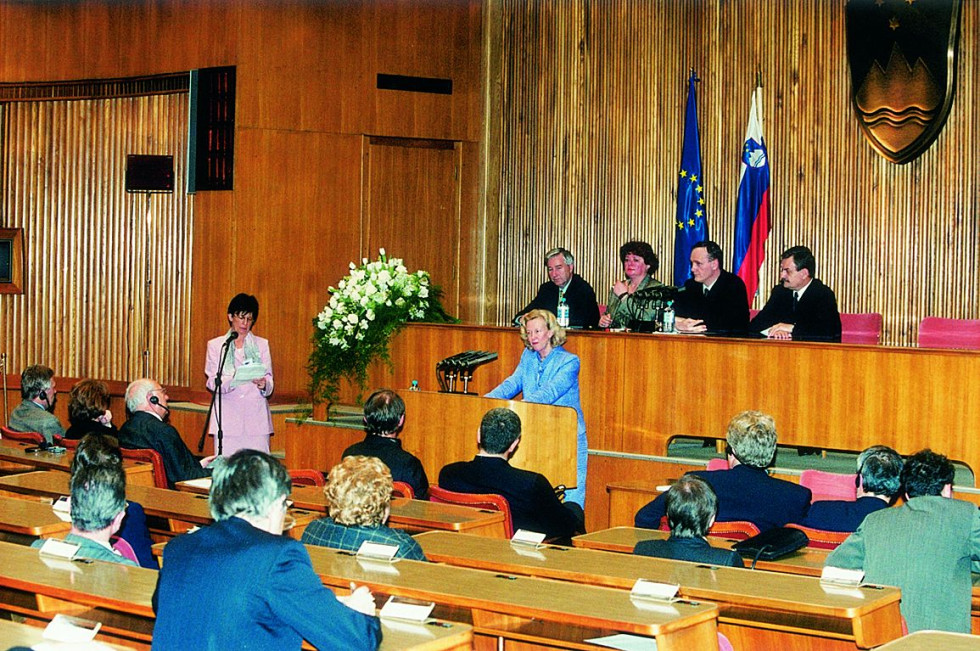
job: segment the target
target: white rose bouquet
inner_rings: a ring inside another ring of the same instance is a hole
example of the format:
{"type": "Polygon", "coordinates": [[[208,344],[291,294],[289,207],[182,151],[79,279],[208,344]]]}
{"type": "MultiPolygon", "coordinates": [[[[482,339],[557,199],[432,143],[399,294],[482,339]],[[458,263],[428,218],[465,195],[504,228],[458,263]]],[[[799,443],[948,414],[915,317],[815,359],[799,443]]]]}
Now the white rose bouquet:
{"type": "Polygon", "coordinates": [[[334,402],[337,398],[340,380],[345,377],[361,390],[366,387],[368,366],[377,358],[390,364],[388,346],[391,337],[409,321],[452,322],[457,320],[445,313],[440,302],[441,290],[431,284],[428,272],[420,270],[410,274],[399,258],[388,259],[384,249],[380,249],[378,260],[370,262],[365,257],[359,267],[350,262],[350,274],[341,280],[336,287],[329,287],[330,299],[314,320],[313,350],[307,367],[311,377],[311,391],[314,401],[334,402]]]}

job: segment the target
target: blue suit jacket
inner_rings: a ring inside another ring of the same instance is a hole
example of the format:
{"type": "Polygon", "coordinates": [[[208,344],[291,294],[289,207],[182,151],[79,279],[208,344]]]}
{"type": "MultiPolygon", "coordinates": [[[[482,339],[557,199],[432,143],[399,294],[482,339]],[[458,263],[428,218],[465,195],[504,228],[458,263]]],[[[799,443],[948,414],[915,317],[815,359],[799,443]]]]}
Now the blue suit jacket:
{"type": "Polygon", "coordinates": [[[153,600],[156,617],[152,643],[153,650],[300,649],[303,638],[319,649],[376,649],[381,638],[379,619],[356,612],[340,603],[314,572],[306,548],[292,538],[270,534],[235,516],[191,533],[175,537],[165,548],[165,559],[153,600]]]}
{"type": "MultiPolygon", "coordinates": [[[[800,522],[806,515],[811,499],[811,491],[807,488],[791,482],[771,477],[764,470],[740,464],[731,469],[712,471],[697,471],[690,473],[703,479],[710,484],[718,498],[718,510],[717,521],[722,522],[745,520],[754,523],[761,532],[793,522],[800,522]]],[[[653,529],[659,528],[661,517],[665,515],[665,492],[640,510],[635,517],[635,526],[653,529]]]]}
{"type": "Polygon", "coordinates": [[[876,497],[866,496],[853,501],[834,500],[818,501],[811,504],[807,516],[800,524],[812,528],[830,531],[845,532],[854,532],[868,514],[888,507],[888,503],[876,497]]]}

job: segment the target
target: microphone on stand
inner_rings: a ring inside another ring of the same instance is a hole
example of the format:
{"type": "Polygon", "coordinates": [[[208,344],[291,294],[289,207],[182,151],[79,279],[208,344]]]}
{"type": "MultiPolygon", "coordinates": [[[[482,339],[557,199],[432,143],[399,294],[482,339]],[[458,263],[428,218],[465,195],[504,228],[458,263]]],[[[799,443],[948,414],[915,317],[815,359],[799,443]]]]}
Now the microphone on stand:
{"type": "Polygon", "coordinates": [[[224,343],[224,345],[227,345],[239,337],[239,333],[237,331],[233,330],[229,334],[227,338],[224,343]]]}

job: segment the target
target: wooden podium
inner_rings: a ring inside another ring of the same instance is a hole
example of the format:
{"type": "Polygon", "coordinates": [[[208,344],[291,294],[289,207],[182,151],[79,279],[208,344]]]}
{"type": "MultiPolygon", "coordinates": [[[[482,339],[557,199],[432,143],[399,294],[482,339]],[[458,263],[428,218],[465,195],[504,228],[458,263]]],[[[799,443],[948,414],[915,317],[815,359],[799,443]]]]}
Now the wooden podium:
{"type": "MultiPolygon", "coordinates": [[[[399,393],[406,403],[405,424],[401,436],[403,447],[421,460],[431,484],[436,484],[440,469],[449,463],[471,459],[477,452],[477,434],[482,416],[494,407],[508,407],[520,416],[522,424],[522,441],[511,462],[514,466],[542,473],[554,485],[563,484],[572,489],[576,483],[577,415],[572,408],[447,393],[403,391],[399,393]]],[[[286,454],[290,467],[310,467],[325,471],[340,461],[344,448],[364,437],[363,431],[336,427],[322,421],[287,420],[286,454]]]]}

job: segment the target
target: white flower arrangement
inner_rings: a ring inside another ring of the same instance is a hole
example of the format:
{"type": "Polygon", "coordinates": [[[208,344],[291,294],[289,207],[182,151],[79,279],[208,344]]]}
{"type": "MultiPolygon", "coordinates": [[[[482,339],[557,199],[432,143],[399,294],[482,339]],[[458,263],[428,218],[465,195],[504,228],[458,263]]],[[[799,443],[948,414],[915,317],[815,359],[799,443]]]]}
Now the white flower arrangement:
{"type": "Polygon", "coordinates": [[[410,274],[400,258],[388,259],[383,247],[376,262],[363,258],[360,267],[350,262],[350,273],[334,287],[329,287],[330,299],[314,320],[314,346],[309,365],[314,399],[332,402],[337,398],[340,377],[347,377],[363,389],[366,383],[368,365],[377,357],[388,361],[388,343],[392,335],[409,321],[455,321],[444,312],[439,300],[439,289],[432,286],[428,272],[420,270],[410,274]]]}

